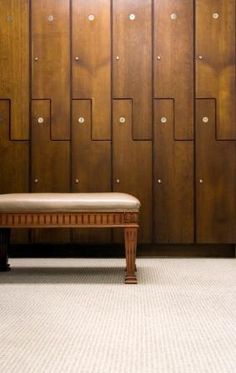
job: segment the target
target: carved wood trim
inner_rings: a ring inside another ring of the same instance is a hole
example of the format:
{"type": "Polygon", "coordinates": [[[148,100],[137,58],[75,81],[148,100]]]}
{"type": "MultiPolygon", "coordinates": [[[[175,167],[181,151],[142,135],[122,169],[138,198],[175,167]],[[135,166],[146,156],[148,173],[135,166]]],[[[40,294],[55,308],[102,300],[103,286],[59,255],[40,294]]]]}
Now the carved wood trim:
{"type": "Polygon", "coordinates": [[[138,212],[71,212],[54,212],[52,213],[44,212],[30,213],[0,213],[0,227],[23,228],[58,228],[62,227],[75,228],[81,227],[85,228],[94,227],[98,228],[111,227],[126,227],[124,226],[138,227],[138,212]]]}
{"type": "Polygon", "coordinates": [[[135,272],[135,261],[136,257],[137,239],[138,228],[136,227],[125,227],[124,232],[125,237],[125,241],[126,259],[127,271],[125,279],[125,283],[130,284],[136,284],[137,280],[135,272]]]}

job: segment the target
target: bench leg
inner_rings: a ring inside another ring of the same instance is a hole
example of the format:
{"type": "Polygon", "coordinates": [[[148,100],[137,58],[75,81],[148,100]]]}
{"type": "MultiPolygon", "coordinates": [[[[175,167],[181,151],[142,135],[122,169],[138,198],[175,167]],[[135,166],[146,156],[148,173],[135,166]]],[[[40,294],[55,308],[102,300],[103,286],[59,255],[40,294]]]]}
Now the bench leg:
{"type": "Polygon", "coordinates": [[[10,269],[10,267],[8,263],[8,255],[7,253],[9,244],[10,236],[10,229],[6,228],[0,228],[0,272],[9,271],[10,269]]]}
{"type": "Polygon", "coordinates": [[[136,284],[137,282],[135,271],[136,266],[135,265],[136,254],[137,242],[137,236],[138,228],[134,227],[135,228],[126,227],[128,228],[124,228],[125,242],[126,262],[126,266],[127,270],[125,278],[125,283],[128,284],[136,284]]]}

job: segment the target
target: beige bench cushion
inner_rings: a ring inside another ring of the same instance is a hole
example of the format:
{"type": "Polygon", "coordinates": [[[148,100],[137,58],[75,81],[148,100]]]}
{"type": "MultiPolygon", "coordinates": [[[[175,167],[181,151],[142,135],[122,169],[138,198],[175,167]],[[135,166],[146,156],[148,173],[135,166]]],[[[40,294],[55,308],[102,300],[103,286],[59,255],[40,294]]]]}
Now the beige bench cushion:
{"type": "Polygon", "coordinates": [[[117,193],[111,192],[109,193],[30,193],[8,194],[0,195],[0,212],[43,212],[65,212],[96,211],[109,212],[113,211],[117,212],[130,211],[138,211],[140,207],[140,203],[138,199],[131,195],[123,193],[117,193]]]}

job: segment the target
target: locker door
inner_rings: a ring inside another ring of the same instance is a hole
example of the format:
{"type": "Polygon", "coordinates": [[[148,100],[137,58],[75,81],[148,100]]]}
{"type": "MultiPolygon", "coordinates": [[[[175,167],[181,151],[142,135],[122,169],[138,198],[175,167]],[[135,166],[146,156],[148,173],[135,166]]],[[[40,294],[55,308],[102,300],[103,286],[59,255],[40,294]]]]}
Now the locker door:
{"type": "MultiPolygon", "coordinates": [[[[10,138],[10,129],[11,125],[10,118],[10,100],[0,100],[0,158],[1,162],[0,171],[0,193],[15,193],[28,192],[29,184],[28,174],[29,170],[29,145],[27,141],[12,141],[10,138]]],[[[17,230],[13,230],[13,234],[10,236],[13,243],[28,242],[28,230],[17,230]]]]}
{"type": "Polygon", "coordinates": [[[72,53],[72,90],[74,99],[90,99],[92,104],[92,123],[93,123],[91,135],[93,140],[111,140],[111,0],[72,0],[72,44],[73,48],[72,53]]]}
{"type": "Polygon", "coordinates": [[[193,35],[194,14],[193,9],[193,0],[154,0],[154,52],[153,56],[154,60],[154,94],[155,98],[173,98],[175,106],[175,119],[174,138],[177,140],[193,140],[194,109],[194,77],[193,46],[194,42],[193,35]]]}
{"type": "Polygon", "coordinates": [[[197,242],[202,243],[236,243],[236,141],[220,141],[216,139],[216,107],[217,101],[214,99],[198,99],[196,106],[196,152],[197,156],[196,161],[196,195],[197,217],[197,242]]]}
{"type": "MultiPolygon", "coordinates": [[[[133,133],[132,100],[114,100],[113,105],[113,190],[117,192],[123,192],[132,194],[141,200],[141,212],[139,242],[151,243],[152,237],[152,141],[138,141],[133,139],[133,133]]],[[[115,232],[115,241],[123,240],[123,234],[122,237],[115,232]]]]}
{"type": "Polygon", "coordinates": [[[194,239],[194,210],[193,203],[194,199],[193,192],[193,145],[192,141],[176,141],[174,138],[174,123],[175,118],[174,101],[169,99],[160,99],[155,100],[154,113],[154,202],[155,209],[154,216],[155,229],[154,240],[158,243],[191,243],[194,239]]]}
{"type": "Polygon", "coordinates": [[[236,21],[236,4],[235,0],[213,0],[209,1],[201,0],[196,0],[196,94],[198,98],[215,98],[217,102],[216,114],[217,118],[216,125],[216,138],[220,140],[236,140],[236,76],[235,71],[236,51],[235,47],[236,41],[235,25],[236,21]]]}
{"type": "Polygon", "coordinates": [[[0,0],[0,56],[0,99],[10,99],[11,105],[11,115],[10,138],[13,140],[29,140],[29,0],[0,0]]]}
{"type": "MultiPolygon", "coordinates": [[[[32,100],[32,127],[31,131],[32,135],[31,148],[31,188],[32,192],[69,192],[70,188],[70,143],[67,141],[56,141],[51,139],[51,105],[50,100],[32,100]]],[[[44,229],[42,230],[33,230],[33,240],[39,242],[65,242],[69,241],[69,230],[58,230],[57,228],[53,234],[51,229],[44,229]]]]}
{"type": "Polygon", "coordinates": [[[136,140],[151,140],[152,136],[152,0],[117,0],[113,2],[113,98],[126,99],[133,99],[133,138],[136,140]]]}
{"type": "Polygon", "coordinates": [[[234,243],[236,239],[235,225],[236,221],[236,198],[235,194],[236,186],[236,140],[236,126],[235,103],[236,98],[235,63],[235,0],[224,1],[220,0],[205,1],[197,0],[196,5],[196,95],[198,99],[196,105],[196,184],[197,242],[218,243],[234,243]]]}
{"type": "MultiPolygon", "coordinates": [[[[73,100],[72,129],[72,192],[109,192],[111,189],[111,141],[98,141],[92,140],[92,128],[93,124],[92,117],[92,100],[73,100]]],[[[111,238],[111,231],[104,229],[81,229],[77,230],[73,230],[73,241],[82,243],[108,243],[111,238]]]]}
{"type": "Polygon", "coordinates": [[[34,99],[50,99],[52,115],[51,120],[51,132],[52,140],[70,140],[70,0],[32,0],[32,13],[31,17],[32,25],[32,94],[34,99]]]}
{"type": "Polygon", "coordinates": [[[194,136],[193,126],[194,122],[194,96],[193,33],[193,1],[185,0],[154,0],[154,50],[153,54],[154,76],[154,148],[154,184],[153,188],[154,194],[154,242],[159,243],[191,243],[194,239],[194,146],[193,142],[194,136]]]}

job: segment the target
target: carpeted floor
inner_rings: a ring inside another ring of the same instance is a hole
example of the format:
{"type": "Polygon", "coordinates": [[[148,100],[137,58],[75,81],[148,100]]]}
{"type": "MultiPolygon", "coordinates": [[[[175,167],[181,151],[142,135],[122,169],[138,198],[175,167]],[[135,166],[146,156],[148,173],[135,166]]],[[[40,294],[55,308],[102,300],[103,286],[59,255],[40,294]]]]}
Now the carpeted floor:
{"type": "Polygon", "coordinates": [[[11,259],[12,272],[0,274],[0,373],[29,373],[59,372],[92,373],[236,373],[236,259],[141,259],[137,260],[139,285],[123,285],[124,269],[124,261],[119,259],[11,259]]]}

